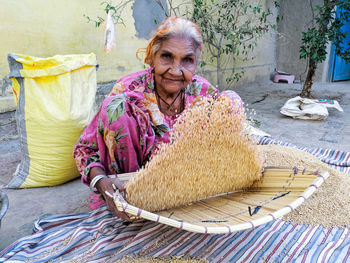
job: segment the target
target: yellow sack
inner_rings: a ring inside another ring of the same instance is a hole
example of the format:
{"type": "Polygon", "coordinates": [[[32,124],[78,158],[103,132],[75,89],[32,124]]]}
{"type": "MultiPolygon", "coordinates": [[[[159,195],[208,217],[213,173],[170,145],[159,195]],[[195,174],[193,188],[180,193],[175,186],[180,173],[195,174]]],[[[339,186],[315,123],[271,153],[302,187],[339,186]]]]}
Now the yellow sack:
{"type": "Polygon", "coordinates": [[[94,115],[93,109],[96,91],[96,55],[92,53],[85,55],[59,55],[48,58],[40,58],[16,54],[9,54],[8,58],[10,69],[10,77],[12,81],[15,100],[17,105],[16,117],[22,155],[20,163],[8,187],[13,188],[20,188],[50,186],[61,184],[79,176],[75,162],[72,156],[73,146],[86,126],[94,115]]]}

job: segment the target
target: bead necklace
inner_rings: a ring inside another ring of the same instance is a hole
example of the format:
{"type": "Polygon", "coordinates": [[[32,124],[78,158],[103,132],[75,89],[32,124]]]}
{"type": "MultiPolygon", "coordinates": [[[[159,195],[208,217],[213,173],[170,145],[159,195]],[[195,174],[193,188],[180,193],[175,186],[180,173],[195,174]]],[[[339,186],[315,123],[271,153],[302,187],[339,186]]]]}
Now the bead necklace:
{"type": "Polygon", "coordinates": [[[175,115],[181,113],[184,109],[184,89],[181,89],[174,99],[171,103],[166,102],[158,93],[156,85],[155,86],[155,90],[157,101],[160,111],[167,115],[175,115]],[[178,113],[178,109],[175,108],[175,109],[172,108],[174,104],[180,96],[181,100],[180,105],[180,109],[178,113]],[[162,101],[167,107],[166,109],[162,109],[161,102],[159,101],[162,101]],[[169,113],[171,114],[166,114],[169,113]]]}

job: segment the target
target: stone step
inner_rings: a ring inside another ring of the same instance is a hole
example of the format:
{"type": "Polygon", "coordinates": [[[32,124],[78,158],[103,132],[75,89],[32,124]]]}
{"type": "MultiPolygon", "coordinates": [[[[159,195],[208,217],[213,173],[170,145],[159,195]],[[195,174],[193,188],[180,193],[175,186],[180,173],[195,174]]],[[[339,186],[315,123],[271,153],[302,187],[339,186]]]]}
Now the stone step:
{"type": "Polygon", "coordinates": [[[5,97],[0,97],[0,113],[8,112],[17,110],[16,109],[16,105],[13,96],[3,96],[5,97]]]}

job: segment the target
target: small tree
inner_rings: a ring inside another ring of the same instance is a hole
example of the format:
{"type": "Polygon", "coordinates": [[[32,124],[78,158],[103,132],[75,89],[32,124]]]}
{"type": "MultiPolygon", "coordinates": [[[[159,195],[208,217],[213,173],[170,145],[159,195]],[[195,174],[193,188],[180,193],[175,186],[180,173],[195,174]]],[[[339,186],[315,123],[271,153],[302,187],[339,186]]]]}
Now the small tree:
{"type": "MultiPolygon", "coordinates": [[[[231,66],[231,76],[225,79],[229,87],[233,81],[238,81],[244,74],[244,70],[237,70],[236,64],[237,60],[247,61],[251,53],[257,45],[260,38],[271,28],[275,28],[275,25],[270,23],[268,19],[272,14],[271,9],[264,10],[260,1],[246,0],[223,0],[219,1],[213,0],[192,0],[193,8],[192,19],[201,28],[203,39],[209,53],[209,59],[216,61],[217,86],[222,89],[221,78],[222,70],[231,66]],[[224,64],[222,60],[223,55],[230,56],[231,65],[224,64]]],[[[277,7],[277,0],[275,4],[277,7]]]]}
{"type": "Polygon", "coordinates": [[[300,48],[300,58],[307,59],[308,63],[307,74],[300,97],[311,97],[311,90],[314,80],[315,73],[317,68],[317,64],[323,62],[326,58],[327,53],[326,48],[328,43],[331,41],[335,48],[335,54],[339,56],[345,60],[350,62],[350,46],[346,50],[344,47],[344,40],[346,36],[346,32],[342,32],[341,29],[345,22],[350,21],[350,0],[324,0],[322,6],[318,6],[313,10],[317,12],[317,16],[313,16],[313,26],[305,32],[302,32],[302,44],[300,48]],[[338,16],[336,16],[336,8],[340,9],[339,10],[338,16]]]}

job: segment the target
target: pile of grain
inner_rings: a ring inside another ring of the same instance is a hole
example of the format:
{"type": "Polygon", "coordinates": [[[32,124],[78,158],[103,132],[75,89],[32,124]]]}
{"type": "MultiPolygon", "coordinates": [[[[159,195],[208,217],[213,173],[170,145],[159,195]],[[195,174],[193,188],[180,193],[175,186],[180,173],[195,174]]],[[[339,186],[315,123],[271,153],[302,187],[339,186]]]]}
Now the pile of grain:
{"type": "Polygon", "coordinates": [[[296,166],[302,169],[307,168],[310,170],[315,170],[319,169],[330,173],[330,177],[324,182],[318,190],[299,207],[293,212],[286,215],[283,219],[299,224],[308,224],[315,225],[320,224],[326,227],[350,227],[350,179],[349,175],[344,174],[333,169],[312,155],[296,148],[277,145],[260,145],[259,149],[265,157],[265,166],[275,166],[292,167],[296,166]]]}
{"type": "Polygon", "coordinates": [[[224,95],[216,99],[203,98],[196,106],[183,112],[176,123],[172,137],[172,143],[162,145],[157,153],[138,174],[135,178],[129,181],[126,186],[126,198],[128,202],[137,207],[150,211],[157,211],[178,206],[218,194],[232,191],[247,188],[260,177],[263,163],[263,159],[257,150],[257,146],[250,141],[248,136],[244,131],[245,114],[236,109],[229,98],[224,95]]]}

